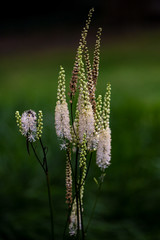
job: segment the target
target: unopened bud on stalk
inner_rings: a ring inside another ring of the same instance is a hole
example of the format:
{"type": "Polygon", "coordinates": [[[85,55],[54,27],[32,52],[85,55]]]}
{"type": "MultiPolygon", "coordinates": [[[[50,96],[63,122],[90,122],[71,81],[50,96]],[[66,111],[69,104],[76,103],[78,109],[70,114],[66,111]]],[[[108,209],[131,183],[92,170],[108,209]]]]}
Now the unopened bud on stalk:
{"type": "Polygon", "coordinates": [[[37,139],[41,138],[42,134],[43,124],[43,115],[42,111],[39,111],[38,114],[38,120],[37,133],[37,139]]]}
{"type": "Polygon", "coordinates": [[[111,92],[111,85],[109,82],[107,85],[106,93],[104,98],[103,109],[103,117],[102,115],[103,119],[103,123],[105,130],[108,126],[109,128],[110,113],[110,108],[111,92]]]}

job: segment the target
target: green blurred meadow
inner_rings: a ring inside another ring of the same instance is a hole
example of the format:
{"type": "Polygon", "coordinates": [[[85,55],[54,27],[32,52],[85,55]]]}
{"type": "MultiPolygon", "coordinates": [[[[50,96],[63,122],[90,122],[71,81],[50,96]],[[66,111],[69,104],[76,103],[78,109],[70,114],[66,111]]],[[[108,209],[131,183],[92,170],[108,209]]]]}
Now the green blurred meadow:
{"type": "MultiPolygon", "coordinates": [[[[113,36],[109,39],[102,36],[100,71],[97,87],[97,94],[104,94],[107,81],[112,83],[111,114],[112,144],[112,163],[107,172],[94,216],[89,229],[86,239],[91,240],[103,239],[112,240],[160,240],[160,228],[159,224],[160,208],[160,193],[159,189],[160,177],[160,69],[160,32],[154,30],[127,34],[122,37],[113,36]]],[[[48,148],[48,158],[54,210],[56,239],[62,239],[67,210],[65,202],[65,153],[59,149],[59,142],[56,136],[54,126],[54,112],[56,100],[56,91],[59,68],[61,64],[66,70],[67,93],[69,89],[69,83],[73,66],[76,49],[77,44],[66,46],[55,46],[39,49],[21,49],[0,56],[0,82],[1,86],[0,97],[0,137],[0,240],[19,240],[50,239],[50,224],[46,184],[44,175],[33,154],[29,156],[27,153],[25,140],[18,131],[14,115],[17,109],[21,113],[26,109],[42,110],[44,115],[44,124],[43,141],[48,148]]],[[[100,173],[96,166],[94,157],[85,190],[84,221],[86,225],[97,193],[97,187],[93,179],[94,175],[97,179],[100,173]]],[[[89,47],[92,58],[93,42],[89,47]]]]}

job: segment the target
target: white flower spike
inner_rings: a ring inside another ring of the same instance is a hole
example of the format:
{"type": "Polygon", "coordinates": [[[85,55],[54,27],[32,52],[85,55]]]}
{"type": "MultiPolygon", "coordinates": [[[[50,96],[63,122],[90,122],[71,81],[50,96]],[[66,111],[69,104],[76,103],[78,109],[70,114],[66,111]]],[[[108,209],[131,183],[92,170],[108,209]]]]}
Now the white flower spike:
{"type": "Polygon", "coordinates": [[[32,110],[29,110],[25,111],[22,115],[21,120],[22,136],[23,134],[26,138],[27,136],[28,141],[32,142],[36,141],[37,129],[37,123],[36,119],[37,121],[36,113],[32,110]]]}
{"type": "Polygon", "coordinates": [[[61,65],[60,69],[58,85],[57,98],[58,102],[57,100],[55,111],[55,123],[56,133],[58,137],[63,139],[67,139],[70,141],[72,140],[70,127],[70,123],[68,106],[66,101],[65,90],[65,72],[62,66],[61,65]]]}
{"type": "Polygon", "coordinates": [[[20,117],[19,111],[16,111],[15,116],[17,120],[17,125],[19,128],[19,130],[23,136],[25,136],[29,142],[34,142],[41,137],[43,126],[43,116],[42,111],[39,111],[38,116],[38,123],[37,120],[37,116],[35,111],[31,110],[26,110],[20,117]]]}
{"type": "Polygon", "coordinates": [[[109,127],[107,128],[102,130],[99,135],[99,140],[97,150],[97,155],[96,162],[98,166],[99,167],[100,167],[103,172],[110,164],[111,156],[111,131],[109,127]]]}

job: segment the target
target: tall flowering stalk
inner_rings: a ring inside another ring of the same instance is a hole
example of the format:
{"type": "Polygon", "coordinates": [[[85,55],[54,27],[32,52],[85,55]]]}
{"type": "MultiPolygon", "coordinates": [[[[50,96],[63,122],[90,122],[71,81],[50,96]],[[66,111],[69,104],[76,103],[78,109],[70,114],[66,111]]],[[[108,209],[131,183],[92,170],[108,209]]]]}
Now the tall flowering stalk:
{"type": "Polygon", "coordinates": [[[99,140],[97,148],[97,157],[96,162],[97,164],[101,169],[103,171],[110,165],[111,153],[111,131],[109,126],[110,108],[110,102],[111,88],[110,84],[107,84],[107,88],[106,93],[104,99],[103,109],[102,114],[102,123],[100,127],[99,138],[99,140]]]}
{"type": "Polygon", "coordinates": [[[79,47],[83,50],[81,51],[83,51],[86,44],[86,39],[88,32],[91,21],[92,15],[94,11],[93,7],[92,10],[91,8],[88,14],[88,17],[86,21],[85,25],[82,31],[81,36],[79,43],[79,46],[77,50],[76,57],[75,56],[75,61],[72,73],[72,75],[70,83],[70,94],[69,92],[70,98],[70,102],[72,105],[72,99],[74,96],[76,92],[77,88],[78,77],[79,69],[78,56],[79,58],[79,47]]]}
{"type": "MultiPolygon", "coordinates": [[[[69,213],[66,226],[68,225],[68,235],[77,237],[75,239],[85,239],[86,232],[88,228],[91,218],[85,230],[83,222],[84,206],[83,198],[84,196],[85,184],[89,170],[91,165],[92,153],[96,152],[96,163],[101,171],[101,175],[98,182],[97,178],[95,180],[99,187],[99,192],[105,175],[106,168],[110,165],[111,153],[111,132],[109,124],[110,112],[110,107],[111,85],[107,83],[106,93],[103,102],[100,94],[96,99],[96,89],[99,72],[100,50],[101,35],[102,29],[98,29],[93,57],[93,64],[91,64],[87,43],[87,36],[92,15],[94,9],[91,9],[88,16],[85,27],[83,29],[76,56],[70,84],[69,102],[70,106],[70,114],[69,112],[65,94],[65,79],[64,70],[61,66],[58,80],[57,101],[55,111],[55,126],[57,135],[63,143],[64,148],[67,152],[66,167],[66,201],[68,205],[69,213]],[[73,104],[76,106],[75,113],[73,111],[73,104]]],[[[92,218],[96,204],[95,202],[91,216],[92,218]]],[[[66,236],[66,228],[65,226],[64,240],[66,236]]]]}
{"type": "Polygon", "coordinates": [[[30,154],[30,147],[31,147],[35,156],[43,170],[45,174],[46,178],[47,187],[49,204],[50,215],[51,225],[51,239],[54,240],[54,227],[53,214],[53,210],[51,196],[51,191],[50,186],[48,169],[47,154],[47,149],[43,144],[41,137],[42,137],[43,123],[43,114],[41,110],[38,113],[38,119],[36,112],[32,110],[26,110],[22,115],[22,117],[19,112],[20,111],[16,111],[15,116],[17,121],[17,125],[19,128],[20,133],[26,138],[26,144],[28,153],[30,154]],[[34,144],[35,141],[38,141],[42,150],[43,154],[43,158],[42,159],[39,157],[35,147],[34,144]]]}

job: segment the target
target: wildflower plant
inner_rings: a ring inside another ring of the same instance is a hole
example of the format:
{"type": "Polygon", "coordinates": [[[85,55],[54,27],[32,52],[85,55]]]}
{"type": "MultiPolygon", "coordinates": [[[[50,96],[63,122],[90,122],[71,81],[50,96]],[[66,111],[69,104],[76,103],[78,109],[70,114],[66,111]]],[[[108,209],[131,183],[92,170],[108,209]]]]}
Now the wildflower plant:
{"type": "Polygon", "coordinates": [[[48,194],[49,205],[51,224],[51,230],[52,240],[54,240],[54,227],[53,214],[53,210],[51,196],[51,191],[50,186],[48,169],[47,154],[47,149],[43,144],[41,137],[42,137],[43,123],[43,114],[41,110],[38,113],[38,119],[36,112],[32,110],[28,110],[21,114],[17,110],[15,114],[17,125],[19,128],[20,133],[26,138],[26,145],[29,156],[30,154],[30,147],[31,147],[35,156],[43,170],[44,174],[45,172],[47,186],[48,194]],[[34,145],[34,141],[35,142],[39,142],[42,149],[43,154],[43,158],[41,159],[38,155],[36,148],[34,145]]]}
{"type": "MultiPolygon", "coordinates": [[[[91,166],[93,154],[96,156],[96,163],[101,172],[101,174],[98,180],[94,177],[94,181],[98,186],[98,193],[100,190],[105,176],[106,168],[110,165],[111,155],[111,132],[109,122],[110,124],[110,108],[111,86],[109,82],[107,85],[104,100],[101,95],[96,96],[96,89],[99,72],[100,52],[100,48],[102,28],[99,28],[97,32],[92,64],[91,64],[87,42],[87,36],[92,16],[94,9],[90,9],[85,26],[82,31],[81,36],[77,50],[70,83],[69,99],[67,104],[65,74],[64,68],[60,66],[58,81],[57,96],[57,100],[55,108],[55,128],[57,136],[60,140],[60,148],[66,152],[66,184],[66,200],[68,211],[66,223],[63,235],[63,239],[68,239],[69,236],[74,239],[85,239],[89,225],[93,216],[97,200],[96,198],[90,218],[88,223],[85,228],[83,218],[84,217],[85,205],[83,199],[85,192],[85,185],[91,166]]],[[[31,147],[36,158],[44,171],[47,181],[48,193],[51,221],[51,225],[52,239],[54,239],[53,217],[53,213],[51,196],[48,172],[47,155],[47,149],[42,142],[43,118],[42,110],[38,112],[38,116],[33,110],[27,110],[21,116],[17,110],[15,113],[20,133],[26,138],[26,142],[28,153],[30,153],[30,147],[31,147]],[[43,153],[43,159],[41,160],[38,155],[34,143],[35,141],[39,142],[43,153]]]]}
{"type": "MultiPolygon", "coordinates": [[[[87,36],[92,16],[94,9],[90,9],[85,27],[83,28],[76,55],[71,80],[70,79],[69,105],[67,105],[65,94],[65,88],[64,69],[60,66],[57,95],[57,101],[55,111],[55,124],[57,136],[61,139],[62,142],[66,144],[67,148],[65,148],[67,154],[66,161],[66,201],[68,205],[68,215],[66,227],[64,233],[64,240],[67,235],[67,226],[69,235],[77,238],[75,239],[85,239],[86,233],[91,220],[91,217],[85,230],[83,220],[84,206],[83,199],[85,191],[85,184],[90,167],[93,154],[95,151],[96,157],[96,163],[102,173],[98,181],[95,177],[94,180],[98,185],[100,190],[105,174],[106,168],[110,165],[111,153],[111,132],[109,124],[110,112],[110,106],[111,86],[108,82],[103,102],[100,94],[96,99],[96,89],[99,72],[100,51],[100,47],[102,28],[99,28],[97,32],[94,52],[93,57],[93,63],[91,64],[87,43],[87,36]],[[65,103],[65,109],[63,106],[65,103]]],[[[93,211],[94,213],[95,206],[94,204],[93,211]]]]}

